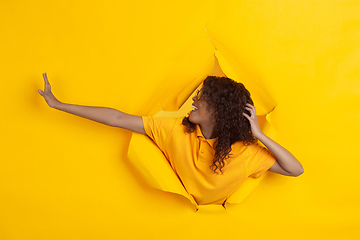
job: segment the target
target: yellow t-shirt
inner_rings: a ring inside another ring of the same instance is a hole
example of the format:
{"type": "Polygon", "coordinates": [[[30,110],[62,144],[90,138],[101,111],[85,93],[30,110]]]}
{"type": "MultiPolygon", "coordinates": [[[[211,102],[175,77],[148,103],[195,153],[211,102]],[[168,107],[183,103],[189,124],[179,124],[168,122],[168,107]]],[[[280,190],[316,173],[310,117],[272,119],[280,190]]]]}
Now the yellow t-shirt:
{"type": "Polygon", "coordinates": [[[183,118],[157,117],[142,117],[144,128],[147,134],[157,145],[162,151],[181,181],[188,193],[193,196],[196,201],[199,205],[212,204],[223,204],[226,200],[240,185],[247,177],[253,177],[258,178],[272,166],[276,160],[270,151],[256,143],[245,147],[242,142],[236,142],[231,147],[230,158],[228,158],[222,174],[216,174],[210,168],[215,152],[213,145],[216,139],[205,139],[198,124],[194,133],[185,133],[185,128],[182,124],[183,118]]]}

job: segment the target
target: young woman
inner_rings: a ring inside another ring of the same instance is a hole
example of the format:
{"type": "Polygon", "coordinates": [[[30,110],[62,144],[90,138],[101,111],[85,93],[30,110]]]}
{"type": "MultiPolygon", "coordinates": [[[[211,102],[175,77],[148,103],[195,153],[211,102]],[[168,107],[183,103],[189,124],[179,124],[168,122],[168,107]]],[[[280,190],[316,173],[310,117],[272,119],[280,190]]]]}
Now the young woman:
{"type": "Polygon", "coordinates": [[[44,73],[45,89],[38,91],[50,107],[99,122],[107,125],[126,129],[149,136],[163,152],[174,170],[181,180],[188,193],[194,197],[198,204],[223,204],[226,200],[240,185],[248,177],[259,177],[268,170],[277,173],[289,176],[300,176],[304,171],[302,165],[290,152],[262,133],[250,95],[243,85],[225,77],[208,76],[204,81],[201,89],[193,99],[193,109],[187,117],[178,118],[158,117],[145,117],[130,115],[114,109],[102,107],[92,107],[62,103],[52,94],[51,89],[46,73],[44,73]],[[261,141],[267,148],[258,145],[257,140],[261,141]]]}

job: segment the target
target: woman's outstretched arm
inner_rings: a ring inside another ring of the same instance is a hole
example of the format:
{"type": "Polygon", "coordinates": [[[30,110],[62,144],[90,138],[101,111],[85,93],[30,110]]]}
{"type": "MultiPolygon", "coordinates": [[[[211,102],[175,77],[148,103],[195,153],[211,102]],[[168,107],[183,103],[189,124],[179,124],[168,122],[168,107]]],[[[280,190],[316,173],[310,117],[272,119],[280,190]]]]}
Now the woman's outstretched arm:
{"type": "Polygon", "coordinates": [[[114,127],[118,127],[130,130],[139,133],[146,134],[143,125],[142,119],[140,116],[136,116],[124,113],[115,109],[103,107],[97,107],[68,104],[60,102],[53,94],[51,91],[51,87],[47,78],[46,73],[43,73],[43,76],[45,84],[44,91],[40,90],[38,91],[41,96],[43,96],[48,105],[53,108],[72,114],[114,127]]]}
{"type": "Polygon", "coordinates": [[[269,170],[269,171],[289,176],[298,176],[302,174],[304,170],[300,162],[286,149],[262,133],[261,129],[260,129],[256,113],[255,107],[249,104],[248,103],[246,109],[251,113],[251,117],[245,113],[242,114],[249,120],[251,125],[251,129],[253,136],[260,140],[274,155],[276,157],[276,161],[273,165],[269,170]]]}

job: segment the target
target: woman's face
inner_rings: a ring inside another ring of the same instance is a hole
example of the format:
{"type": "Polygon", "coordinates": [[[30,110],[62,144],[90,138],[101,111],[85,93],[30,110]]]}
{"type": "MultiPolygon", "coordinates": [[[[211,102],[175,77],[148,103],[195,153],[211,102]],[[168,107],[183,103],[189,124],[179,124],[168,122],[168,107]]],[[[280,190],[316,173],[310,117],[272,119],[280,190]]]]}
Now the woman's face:
{"type": "Polygon", "coordinates": [[[201,90],[197,92],[197,94],[191,99],[194,101],[192,105],[193,109],[190,113],[189,118],[189,120],[193,123],[201,125],[205,124],[208,125],[212,125],[215,121],[215,120],[213,116],[213,110],[208,111],[207,106],[208,108],[208,105],[205,100],[201,97],[201,90]]]}

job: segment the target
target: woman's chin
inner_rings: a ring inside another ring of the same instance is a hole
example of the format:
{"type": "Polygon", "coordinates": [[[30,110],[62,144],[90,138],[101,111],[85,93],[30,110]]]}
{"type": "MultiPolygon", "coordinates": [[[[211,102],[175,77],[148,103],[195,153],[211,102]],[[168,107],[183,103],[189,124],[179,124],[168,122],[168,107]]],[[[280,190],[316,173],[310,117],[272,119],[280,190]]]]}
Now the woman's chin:
{"type": "Polygon", "coordinates": [[[189,117],[189,121],[195,124],[196,124],[196,117],[193,116],[193,112],[190,112],[189,117]]]}
{"type": "Polygon", "coordinates": [[[199,124],[198,117],[197,119],[196,113],[194,114],[195,113],[190,113],[189,117],[189,121],[195,124],[199,124]]]}

